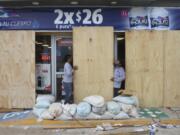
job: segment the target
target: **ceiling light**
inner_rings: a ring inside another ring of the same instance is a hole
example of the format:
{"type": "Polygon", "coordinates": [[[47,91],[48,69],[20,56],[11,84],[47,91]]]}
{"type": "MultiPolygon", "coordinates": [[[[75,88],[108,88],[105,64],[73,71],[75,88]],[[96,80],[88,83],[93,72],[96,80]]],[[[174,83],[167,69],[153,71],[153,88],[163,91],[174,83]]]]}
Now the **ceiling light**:
{"type": "Polygon", "coordinates": [[[117,1],[112,1],[111,3],[112,5],[116,5],[117,3],[117,1]]]}
{"type": "Polygon", "coordinates": [[[48,44],[43,44],[42,46],[46,47],[50,46],[48,44]]]}
{"type": "Polygon", "coordinates": [[[124,38],[123,37],[119,37],[119,38],[116,39],[118,40],[124,40],[124,38]]]}
{"type": "Polygon", "coordinates": [[[36,41],[35,44],[39,45],[43,44],[43,43],[36,41]]]}
{"type": "Polygon", "coordinates": [[[77,5],[78,3],[78,1],[71,1],[70,4],[73,5],[77,5]]]}
{"type": "Polygon", "coordinates": [[[39,2],[38,1],[34,1],[33,3],[32,1],[32,5],[38,6],[39,4],[39,2]]]}

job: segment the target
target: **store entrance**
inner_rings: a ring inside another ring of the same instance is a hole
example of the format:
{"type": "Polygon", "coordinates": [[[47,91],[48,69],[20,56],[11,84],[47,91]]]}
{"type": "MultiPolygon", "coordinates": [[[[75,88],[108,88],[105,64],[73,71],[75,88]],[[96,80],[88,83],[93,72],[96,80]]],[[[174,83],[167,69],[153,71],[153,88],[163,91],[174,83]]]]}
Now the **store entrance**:
{"type": "Polygon", "coordinates": [[[72,43],[73,45],[72,40],[72,33],[67,33],[67,32],[65,33],[61,33],[61,34],[57,36],[53,36],[54,46],[54,50],[53,50],[55,55],[54,60],[55,74],[54,79],[55,77],[54,83],[55,81],[55,89],[54,87],[55,91],[56,99],[59,100],[63,99],[65,94],[65,93],[62,86],[62,82],[64,71],[64,69],[65,59],[67,55],[71,55],[72,57],[72,43]]]}
{"type": "MultiPolygon", "coordinates": [[[[115,32],[115,38],[114,51],[114,55],[115,59],[120,61],[121,65],[124,69],[124,70],[126,69],[125,64],[126,66],[125,61],[125,33],[123,32],[115,32]]],[[[125,81],[126,80],[122,81],[121,88],[121,89],[125,89],[125,81]]]]}
{"type": "Polygon", "coordinates": [[[63,98],[64,93],[62,87],[63,70],[64,66],[64,58],[68,55],[72,55],[72,33],[70,32],[54,33],[38,32],[40,33],[36,33],[36,41],[35,45],[36,55],[36,93],[39,94],[51,94],[55,96],[56,96],[57,101],[63,98]]]}

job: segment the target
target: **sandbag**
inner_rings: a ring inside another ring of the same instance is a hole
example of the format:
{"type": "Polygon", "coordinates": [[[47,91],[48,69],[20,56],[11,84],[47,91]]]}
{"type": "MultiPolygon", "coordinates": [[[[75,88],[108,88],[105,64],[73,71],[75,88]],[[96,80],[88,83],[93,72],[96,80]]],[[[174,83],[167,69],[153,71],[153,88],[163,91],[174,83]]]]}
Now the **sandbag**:
{"type": "Polygon", "coordinates": [[[78,104],[77,109],[77,115],[81,117],[86,117],[90,114],[91,110],[91,105],[89,103],[85,102],[82,102],[78,104]]]}
{"type": "Polygon", "coordinates": [[[47,100],[39,100],[35,105],[36,108],[49,108],[50,104],[51,103],[47,100]]]}
{"type": "Polygon", "coordinates": [[[113,117],[113,119],[128,119],[129,118],[128,114],[122,111],[121,112],[113,117]]]}
{"type": "Polygon", "coordinates": [[[51,115],[55,118],[60,116],[63,111],[62,106],[60,103],[54,103],[52,104],[51,104],[48,110],[51,115]]]}
{"type": "Polygon", "coordinates": [[[129,112],[129,116],[133,117],[134,118],[139,118],[139,116],[137,108],[134,106],[133,106],[129,112]]]}
{"type": "Polygon", "coordinates": [[[107,101],[107,110],[113,114],[118,115],[116,114],[120,113],[121,108],[119,104],[113,101],[109,101],[108,103],[107,101]]]}
{"type": "Polygon", "coordinates": [[[51,120],[55,118],[50,114],[48,110],[44,111],[41,115],[41,118],[47,120],[51,120]]]}
{"type": "Polygon", "coordinates": [[[64,113],[62,113],[58,118],[57,116],[56,120],[72,120],[74,118],[71,116],[67,115],[64,113]]]}
{"type": "Polygon", "coordinates": [[[101,107],[97,107],[93,106],[92,108],[92,112],[100,115],[104,114],[106,110],[106,104],[103,104],[105,105],[101,107]]]}
{"type": "Polygon", "coordinates": [[[133,108],[133,105],[123,104],[125,103],[119,103],[119,104],[121,107],[122,111],[123,111],[128,114],[130,113],[133,108]]]}
{"type": "Polygon", "coordinates": [[[94,96],[89,96],[84,98],[83,101],[84,101],[92,105],[93,106],[97,107],[101,107],[105,104],[104,97],[96,95],[92,95],[94,96]]]}
{"type": "Polygon", "coordinates": [[[74,116],[76,112],[77,106],[76,104],[64,104],[66,105],[62,105],[63,111],[63,113],[67,116],[74,116]]]}
{"type": "Polygon", "coordinates": [[[34,107],[33,110],[33,114],[39,118],[40,118],[42,113],[48,109],[42,108],[38,108],[34,107]]]}
{"type": "Polygon", "coordinates": [[[115,117],[115,115],[107,111],[102,115],[101,114],[101,119],[111,119],[115,117]]]}
{"type": "Polygon", "coordinates": [[[101,119],[101,116],[92,112],[87,116],[87,119],[93,120],[93,119],[97,120],[95,119],[101,119]]]}
{"type": "Polygon", "coordinates": [[[113,100],[114,101],[127,104],[131,105],[135,105],[138,106],[138,101],[137,97],[133,96],[128,97],[130,96],[116,96],[118,97],[114,97],[113,100]]]}
{"type": "Polygon", "coordinates": [[[55,97],[51,95],[38,95],[36,101],[37,102],[39,102],[41,100],[45,100],[50,102],[51,103],[55,102],[55,97]]]}

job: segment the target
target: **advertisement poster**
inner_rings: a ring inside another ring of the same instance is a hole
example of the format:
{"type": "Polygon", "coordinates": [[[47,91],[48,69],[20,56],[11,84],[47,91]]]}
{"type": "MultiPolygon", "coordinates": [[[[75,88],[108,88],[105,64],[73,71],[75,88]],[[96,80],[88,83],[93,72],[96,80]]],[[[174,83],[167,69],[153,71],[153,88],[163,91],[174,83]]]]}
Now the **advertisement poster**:
{"type": "Polygon", "coordinates": [[[0,30],[10,29],[11,30],[72,30],[73,27],[84,26],[112,26],[115,30],[119,31],[123,31],[133,29],[139,29],[162,30],[180,30],[180,8],[176,7],[172,8],[168,7],[169,8],[163,7],[131,7],[123,8],[94,7],[71,7],[67,8],[63,7],[52,7],[50,8],[22,8],[18,9],[18,8],[14,9],[8,8],[0,8],[0,30]]]}
{"type": "Polygon", "coordinates": [[[50,71],[51,73],[50,68],[50,64],[36,64],[36,90],[40,90],[51,91],[51,76],[49,75],[51,75],[50,71]]]}

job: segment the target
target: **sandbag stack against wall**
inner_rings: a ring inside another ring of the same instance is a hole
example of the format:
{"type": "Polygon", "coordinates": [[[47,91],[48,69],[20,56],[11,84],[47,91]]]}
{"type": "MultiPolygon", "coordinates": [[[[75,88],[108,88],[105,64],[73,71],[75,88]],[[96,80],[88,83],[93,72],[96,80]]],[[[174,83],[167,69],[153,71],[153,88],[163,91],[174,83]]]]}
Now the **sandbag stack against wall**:
{"type": "Polygon", "coordinates": [[[41,99],[41,101],[38,97],[37,103],[34,110],[37,117],[41,118],[42,119],[50,119],[63,120],[82,119],[127,119],[132,117],[137,119],[138,115],[138,110],[137,112],[138,105],[138,101],[136,97],[130,96],[132,97],[118,96],[112,99],[112,101],[105,102],[104,98],[102,96],[94,95],[93,96],[89,96],[84,98],[83,101],[78,104],[79,105],[73,104],[69,104],[53,103],[51,102],[55,100],[49,100],[49,98],[41,99]],[[41,108],[39,105],[41,102],[41,108]]]}

